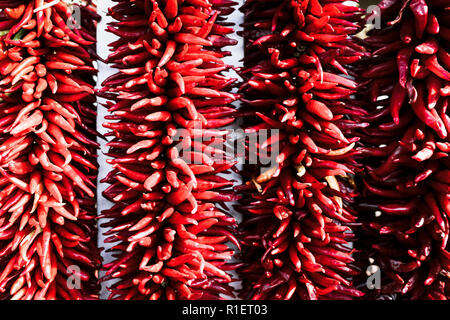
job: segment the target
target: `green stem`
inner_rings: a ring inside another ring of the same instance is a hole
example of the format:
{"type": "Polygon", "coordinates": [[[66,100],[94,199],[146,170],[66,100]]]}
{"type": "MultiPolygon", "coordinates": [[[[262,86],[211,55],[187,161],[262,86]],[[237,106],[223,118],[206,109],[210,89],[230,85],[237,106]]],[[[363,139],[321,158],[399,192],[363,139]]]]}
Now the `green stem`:
{"type": "Polygon", "coordinates": [[[18,32],[17,32],[13,38],[13,40],[19,40],[23,39],[27,31],[26,29],[22,29],[18,32]]]}

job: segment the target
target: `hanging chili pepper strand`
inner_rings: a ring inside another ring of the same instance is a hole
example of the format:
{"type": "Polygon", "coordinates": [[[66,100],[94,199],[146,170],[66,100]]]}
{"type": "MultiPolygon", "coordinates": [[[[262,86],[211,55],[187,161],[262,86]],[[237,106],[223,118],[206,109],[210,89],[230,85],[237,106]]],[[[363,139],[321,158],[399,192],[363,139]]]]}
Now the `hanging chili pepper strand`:
{"type": "Polygon", "coordinates": [[[96,70],[93,65],[95,49],[95,28],[99,17],[94,4],[89,1],[83,6],[77,6],[81,15],[81,21],[76,21],[69,6],[63,1],[49,3],[41,0],[26,1],[0,1],[0,239],[0,299],[26,300],[33,299],[97,299],[99,290],[97,270],[101,262],[97,242],[95,185],[97,175],[96,110],[94,90],[96,70]]]}
{"type": "Polygon", "coordinates": [[[107,106],[111,114],[104,125],[113,139],[108,143],[110,160],[114,170],[103,180],[111,185],[103,195],[115,204],[103,212],[102,217],[112,219],[103,225],[109,228],[107,242],[115,243],[111,250],[115,260],[103,266],[107,273],[103,280],[119,279],[110,289],[112,299],[215,299],[222,295],[232,296],[231,277],[226,270],[236,267],[228,263],[234,252],[228,242],[238,244],[233,234],[235,219],[218,205],[237,198],[229,189],[233,183],[216,175],[233,167],[234,163],[222,155],[223,145],[229,131],[220,128],[234,122],[235,109],[229,104],[238,97],[228,92],[235,80],[220,74],[230,68],[221,59],[230,53],[221,50],[224,46],[235,45],[235,41],[226,36],[234,31],[224,18],[232,12],[234,3],[228,0],[200,1],[156,0],[120,1],[107,13],[115,19],[107,29],[120,38],[111,44],[112,52],[107,61],[120,71],[104,81],[102,96],[111,99],[107,106]]]}
{"type": "Polygon", "coordinates": [[[238,270],[243,282],[242,298],[247,299],[351,299],[363,293],[353,287],[351,278],[360,271],[353,265],[351,241],[355,239],[351,229],[357,217],[351,207],[352,197],[356,196],[352,176],[359,168],[354,159],[356,138],[351,137],[351,130],[368,125],[352,121],[350,116],[365,112],[348,100],[358,86],[347,75],[346,66],[359,60],[364,54],[361,47],[350,38],[360,30],[362,9],[344,4],[340,1],[284,1],[274,0],[264,1],[248,0],[242,9],[245,16],[243,36],[246,41],[245,64],[242,74],[246,81],[240,89],[245,98],[242,112],[252,124],[245,129],[247,133],[257,133],[263,130],[278,129],[279,133],[258,144],[261,157],[278,145],[280,152],[268,169],[260,165],[248,166],[243,174],[248,180],[247,184],[236,188],[244,197],[237,209],[245,216],[240,228],[243,266],[238,270]]]}
{"type": "Polygon", "coordinates": [[[371,123],[370,127],[363,129],[360,135],[363,146],[359,148],[364,157],[365,173],[363,178],[364,196],[359,206],[364,225],[365,235],[360,243],[367,254],[363,259],[372,258],[381,271],[381,287],[370,292],[368,298],[427,299],[448,299],[450,295],[450,254],[448,242],[450,208],[449,204],[450,186],[449,165],[449,118],[447,110],[450,83],[449,26],[449,1],[410,0],[406,1],[383,1],[379,3],[382,28],[370,31],[363,44],[371,50],[371,57],[363,62],[357,72],[361,83],[360,98],[370,114],[360,117],[361,121],[371,123]]]}

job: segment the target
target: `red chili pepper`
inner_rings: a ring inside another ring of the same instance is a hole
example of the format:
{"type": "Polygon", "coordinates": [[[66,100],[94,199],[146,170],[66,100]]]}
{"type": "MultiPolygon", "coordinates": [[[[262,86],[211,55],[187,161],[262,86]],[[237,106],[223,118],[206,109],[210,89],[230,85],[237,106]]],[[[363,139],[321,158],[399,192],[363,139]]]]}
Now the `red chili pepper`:
{"type": "MultiPolygon", "coordinates": [[[[340,2],[331,4],[315,1],[310,4],[296,1],[284,3],[260,3],[248,0],[244,7],[245,21],[244,37],[248,43],[244,60],[244,73],[247,77],[246,82],[241,88],[245,105],[254,108],[254,112],[246,112],[243,116],[255,121],[260,118],[260,124],[249,127],[248,132],[256,132],[260,129],[272,128],[280,130],[280,134],[275,135],[262,142],[259,147],[268,148],[278,143],[281,150],[273,167],[249,166],[241,173],[247,182],[246,187],[239,188],[244,196],[238,208],[244,215],[242,226],[242,254],[245,265],[238,270],[243,282],[242,298],[256,299],[311,299],[319,296],[324,299],[331,298],[338,288],[337,284],[350,285],[344,278],[347,271],[356,272],[347,266],[351,258],[332,246],[347,242],[340,229],[331,235],[324,230],[327,225],[331,231],[342,221],[350,222],[356,218],[341,206],[349,207],[335,198],[330,190],[344,188],[343,194],[353,188],[338,177],[353,171],[347,163],[354,161],[350,154],[354,146],[346,136],[350,132],[337,125],[348,109],[335,109],[335,99],[343,104],[350,103],[350,96],[358,86],[356,82],[341,76],[340,72],[347,74],[347,64],[351,59],[341,65],[339,61],[346,61],[347,51],[354,50],[352,41],[344,42],[348,35],[359,30],[342,28],[342,34],[331,34],[346,23],[341,10],[346,10],[349,17],[356,18],[357,9],[351,6],[340,6],[340,2]],[[339,265],[339,275],[330,280],[314,275],[324,271],[324,265],[332,263],[332,258],[318,258],[325,253],[340,257],[346,261],[339,265]],[[309,249],[313,239],[321,242],[324,247],[322,254],[312,253],[309,249]],[[262,37],[260,33],[252,33],[256,24],[266,32],[262,37]],[[320,289],[324,282],[331,285],[327,290],[320,289]],[[339,159],[342,155],[347,156],[347,160],[339,159]],[[327,56],[329,49],[334,52],[327,56]]],[[[393,62],[366,72],[367,77],[381,77],[393,73],[393,62]]],[[[360,125],[351,120],[345,125],[351,127],[360,125]]],[[[349,290],[350,296],[362,294],[349,290]]]]}
{"type": "MultiPolygon", "coordinates": [[[[4,272],[1,277],[2,287],[0,299],[61,299],[75,297],[79,299],[98,299],[99,289],[95,279],[100,257],[96,244],[95,206],[92,198],[96,196],[91,190],[95,185],[97,171],[96,160],[97,145],[79,138],[86,136],[95,139],[95,111],[93,89],[95,82],[93,76],[94,42],[75,43],[67,39],[82,39],[64,22],[74,18],[68,9],[66,19],[60,17],[62,4],[40,9],[45,3],[40,0],[34,0],[24,5],[11,0],[6,6],[2,3],[9,31],[0,45],[5,55],[0,55],[1,76],[0,83],[1,91],[7,94],[2,101],[2,117],[1,170],[3,191],[0,211],[6,219],[0,219],[1,238],[0,258],[7,254],[16,271],[10,274],[9,265],[1,261],[0,267],[4,272]],[[71,274],[65,269],[81,260],[89,266],[80,273],[81,287],[68,293],[63,290],[71,274]],[[79,100],[72,103],[66,103],[57,93],[74,94],[79,100]],[[9,237],[9,231],[15,231],[16,237],[9,237]],[[65,266],[58,266],[64,257],[65,266]],[[67,75],[60,74],[57,69],[63,70],[67,75]],[[83,152],[83,157],[79,156],[78,151],[83,152]],[[7,283],[2,281],[9,276],[7,283]],[[84,90],[83,96],[77,96],[84,90]],[[71,224],[67,220],[77,221],[71,224]]],[[[92,39],[96,37],[92,27],[97,23],[97,18],[85,16],[79,28],[92,39]]],[[[95,10],[95,5],[88,3],[88,7],[95,10]]]]}
{"type": "MultiPolygon", "coordinates": [[[[367,108],[371,113],[373,121],[369,127],[360,131],[360,143],[371,150],[384,145],[393,146],[386,153],[370,152],[360,159],[366,167],[364,173],[367,178],[364,182],[363,196],[359,202],[361,220],[367,243],[373,244],[374,252],[361,252],[361,259],[371,258],[379,266],[387,284],[381,292],[368,292],[368,298],[375,299],[382,295],[399,299],[442,299],[448,296],[446,287],[436,274],[446,266],[435,263],[447,247],[448,231],[448,220],[445,216],[447,208],[445,199],[448,194],[447,155],[444,151],[448,140],[446,113],[447,98],[440,93],[448,81],[448,61],[442,40],[442,20],[434,1],[421,0],[404,3],[394,0],[391,4],[391,12],[387,11],[383,16],[389,23],[382,22],[381,29],[371,31],[366,39],[370,53],[369,58],[356,69],[361,73],[372,65],[377,66],[394,61],[393,52],[380,49],[400,41],[409,47],[399,49],[397,62],[399,81],[394,77],[379,81],[377,90],[370,90],[375,82],[369,79],[360,87],[361,95],[357,98],[363,101],[367,99],[370,91],[376,92],[367,108]],[[389,118],[385,113],[388,109],[397,125],[387,132],[389,118]]],[[[358,249],[367,250],[363,244],[358,249]]]]}
{"type": "Polygon", "coordinates": [[[120,95],[107,95],[113,101],[107,106],[115,115],[107,118],[118,122],[104,124],[115,138],[108,144],[115,169],[104,181],[112,185],[103,193],[116,204],[110,209],[104,211],[103,216],[113,218],[109,224],[111,237],[123,240],[123,246],[117,246],[117,261],[104,266],[110,276],[119,277],[132,284],[123,291],[118,283],[110,288],[113,299],[163,298],[194,299],[201,297],[218,297],[220,293],[231,292],[228,285],[231,279],[221,268],[225,268],[232,253],[225,244],[229,239],[237,243],[230,230],[236,223],[226,213],[209,217],[215,205],[207,201],[231,201],[234,197],[223,189],[232,186],[231,182],[216,179],[215,174],[234,165],[226,160],[221,169],[217,160],[203,153],[208,150],[215,152],[215,146],[192,141],[198,137],[225,136],[229,132],[209,129],[232,122],[229,117],[232,109],[199,109],[211,106],[225,106],[236,100],[236,96],[226,91],[234,80],[221,76],[220,72],[229,68],[222,60],[225,54],[221,49],[222,45],[232,43],[223,37],[228,31],[216,23],[216,17],[223,17],[230,13],[222,13],[207,2],[178,3],[170,0],[162,3],[155,1],[139,1],[135,4],[124,1],[110,10],[117,22],[108,27],[112,33],[123,36],[124,40],[112,44],[114,52],[109,58],[109,63],[132,64],[104,82],[104,93],[120,92],[120,95]],[[133,32],[129,27],[134,20],[134,14],[148,18],[153,34],[147,34],[145,24],[133,24],[133,32]],[[130,273],[129,252],[140,269],[130,273]],[[175,140],[182,127],[189,128],[181,142],[175,140]],[[201,288],[194,284],[201,280],[208,284],[201,288]],[[200,160],[204,165],[191,164],[192,158],[200,160]],[[131,220],[129,224],[120,219],[124,214],[131,220]],[[225,236],[214,242],[217,234],[225,236]],[[203,96],[215,97],[206,101],[203,96]],[[135,51],[145,49],[141,55],[135,51]],[[140,89],[144,84],[149,90],[140,89]],[[185,149],[177,150],[177,144],[185,149]],[[197,123],[206,126],[197,128],[197,123]],[[220,193],[211,191],[221,189],[220,193]]]}

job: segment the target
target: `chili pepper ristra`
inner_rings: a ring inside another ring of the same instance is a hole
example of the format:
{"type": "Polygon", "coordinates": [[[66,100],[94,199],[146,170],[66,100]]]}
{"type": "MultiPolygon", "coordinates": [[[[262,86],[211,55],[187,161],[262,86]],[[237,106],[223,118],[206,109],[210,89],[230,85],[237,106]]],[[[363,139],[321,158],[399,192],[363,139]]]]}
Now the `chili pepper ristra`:
{"type": "Polygon", "coordinates": [[[362,9],[336,1],[309,1],[247,0],[242,10],[245,16],[243,36],[246,41],[243,75],[245,82],[241,87],[246,121],[254,123],[245,129],[249,133],[263,130],[278,129],[279,133],[260,143],[260,148],[270,151],[275,144],[279,145],[280,153],[270,167],[248,166],[243,173],[248,183],[235,189],[244,196],[237,208],[245,216],[239,234],[243,248],[241,257],[245,265],[238,270],[243,282],[241,296],[245,299],[350,299],[361,296],[362,292],[352,286],[352,277],[360,272],[354,265],[350,243],[355,238],[352,229],[357,216],[352,207],[352,199],[356,194],[352,176],[360,169],[353,157],[358,153],[354,147],[359,138],[352,137],[352,130],[369,124],[353,121],[351,115],[366,113],[349,99],[356,92],[357,84],[348,77],[348,65],[358,61],[365,55],[364,49],[352,40],[352,36],[361,30],[362,9]]]}
{"type": "Polygon", "coordinates": [[[427,0],[409,0],[405,1],[383,1],[379,3],[381,28],[371,30],[362,43],[371,53],[370,58],[363,61],[358,73],[360,85],[359,98],[369,114],[359,119],[370,122],[371,126],[360,131],[361,147],[365,169],[362,181],[364,191],[358,210],[364,226],[359,247],[364,249],[361,262],[373,258],[373,264],[379,267],[382,281],[380,289],[368,291],[368,298],[414,299],[433,299],[444,300],[450,297],[450,257],[448,241],[450,205],[449,142],[450,119],[447,111],[450,80],[449,1],[427,0]]]}
{"type": "Polygon", "coordinates": [[[95,6],[90,0],[77,7],[81,13],[81,20],[76,21],[69,6],[63,1],[48,3],[42,0],[0,1],[0,203],[0,299],[26,300],[35,299],[97,299],[99,292],[97,271],[101,263],[97,242],[95,183],[97,177],[96,108],[94,91],[96,70],[93,65],[96,56],[95,51],[96,24],[99,19],[95,6]]]}
{"type": "Polygon", "coordinates": [[[112,219],[104,225],[109,228],[107,241],[116,243],[112,249],[115,259],[104,266],[106,273],[104,279],[120,279],[109,288],[112,299],[216,299],[221,295],[232,296],[231,277],[227,270],[235,267],[229,262],[234,252],[228,241],[238,244],[233,232],[236,221],[219,204],[237,198],[229,188],[233,183],[216,175],[231,168],[235,163],[221,156],[228,131],[220,128],[233,122],[235,109],[230,105],[238,96],[229,92],[234,80],[220,73],[231,68],[221,59],[229,54],[221,49],[225,46],[237,43],[226,35],[234,31],[223,18],[233,11],[234,2],[227,0],[198,1],[158,0],[120,0],[108,12],[116,21],[109,25],[108,30],[120,38],[111,44],[112,52],[107,60],[119,71],[104,82],[101,95],[111,100],[107,106],[111,114],[104,126],[110,130],[109,157],[114,170],[103,180],[111,185],[103,194],[115,204],[109,209],[104,211],[102,217],[112,219]]]}

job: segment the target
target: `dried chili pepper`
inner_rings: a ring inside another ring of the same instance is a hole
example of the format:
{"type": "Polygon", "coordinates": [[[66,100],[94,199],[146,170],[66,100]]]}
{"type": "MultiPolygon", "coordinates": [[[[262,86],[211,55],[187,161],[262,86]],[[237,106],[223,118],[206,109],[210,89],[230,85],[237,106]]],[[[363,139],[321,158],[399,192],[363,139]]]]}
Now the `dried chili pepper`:
{"type": "MultiPolygon", "coordinates": [[[[392,9],[381,14],[381,29],[373,29],[362,42],[372,54],[354,72],[361,84],[358,96],[361,106],[365,107],[373,121],[369,121],[370,126],[354,133],[361,138],[358,146],[365,156],[358,160],[364,164],[363,195],[358,202],[362,227],[358,248],[362,249],[359,259],[362,268],[367,268],[369,263],[379,266],[381,278],[381,289],[367,290],[367,299],[397,299],[406,300],[429,299],[448,299],[450,295],[449,272],[450,266],[445,257],[448,252],[449,220],[448,196],[450,181],[447,174],[449,163],[448,152],[449,132],[447,108],[448,98],[444,92],[449,83],[449,65],[445,55],[448,50],[448,37],[445,33],[446,19],[441,12],[449,3],[433,1],[414,0],[410,1],[392,1],[392,9]],[[381,65],[395,65],[389,74],[379,73],[381,65]],[[390,146],[384,153],[375,153],[369,150],[385,148],[390,146]],[[370,76],[360,70],[377,70],[370,76]],[[396,49],[385,51],[380,50],[387,47],[396,49]]],[[[359,119],[366,121],[366,115],[362,115],[359,119]]]]}
{"type": "Polygon", "coordinates": [[[67,4],[63,1],[48,3],[38,0],[1,2],[0,63],[1,67],[0,88],[0,186],[0,299],[97,299],[100,291],[97,275],[101,260],[97,242],[95,187],[97,172],[96,154],[98,146],[96,142],[96,108],[94,92],[96,70],[92,64],[96,59],[94,41],[98,19],[95,3],[88,1],[78,8],[84,13],[80,21],[75,21],[67,4]],[[77,23],[78,29],[69,29],[69,21],[77,23]]]}
{"type": "Polygon", "coordinates": [[[281,152],[269,166],[249,165],[242,174],[249,182],[235,189],[244,196],[237,208],[245,216],[240,228],[243,266],[237,270],[243,281],[241,296],[245,299],[351,299],[363,293],[353,288],[351,278],[360,271],[354,266],[350,244],[354,237],[349,226],[357,219],[352,207],[352,196],[356,195],[352,176],[360,169],[354,159],[354,141],[349,128],[359,125],[346,118],[347,128],[340,119],[351,113],[350,95],[355,92],[356,83],[347,77],[347,66],[350,61],[358,61],[364,53],[351,38],[360,30],[362,10],[352,6],[342,5],[341,1],[262,1],[247,0],[242,8],[245,18],[243,36],[246,41],[244,67],[241,73],[245,80],[240,89],[245,99],[243,113],[250,124],[246,132],[257,134],[262,129],[279,129],[279,134],[259,142],[259,155],[275,150],[275,143],[281,152]]]}
{"type": "Polygon", "coordinates": [[[111,248],[116,258],[104,266],[106,273],[104,280],[120,279],[109,288],[112,299],[216,299],[222,294],[232,297],[231,276],[226,272],[235,266],[228,261],[234,256],[233,249],[226,243],[230,240],[237,243],[233,233],[236,222],[219,204],[237,198],[228,190],[230,182],[218,178],[215,174],[228,169],[234,164],[223,155],[222,147],[209,142],[212,136],[226,137],[227,132],[216,129],[234,121],[235,109],[228,105],[238,97],[228,92],[234,80],[223,76],[221,72],[230,68],[221,61],[226,54],[221,47],[235,43],[226,36],[234,30],[226,27],[225,19],[234,3],[229,1],[201,1],[141,0],[131,1],[121,0],[108,11],[115,20],[108,29],[121,38],[113,44],[108,62],[119,70],[117,74],[104,81],[101,94],[111,100],[108,104],[109,111],[115,115],[108,118],[119,121],[104,123],[113,138],[108,144],[110,161],[115,170],[103,180],[111,185],[103,194],[115,204],[103,212],[102,217],[112,219],[104,225],[109,228],[107,241],[117,243],[111,248]]]}

